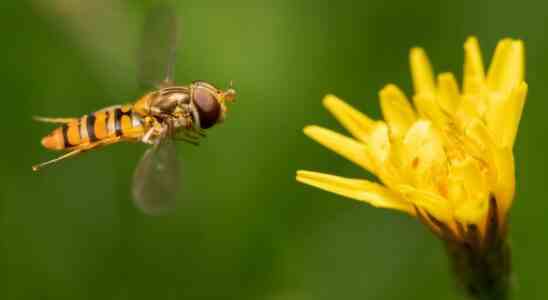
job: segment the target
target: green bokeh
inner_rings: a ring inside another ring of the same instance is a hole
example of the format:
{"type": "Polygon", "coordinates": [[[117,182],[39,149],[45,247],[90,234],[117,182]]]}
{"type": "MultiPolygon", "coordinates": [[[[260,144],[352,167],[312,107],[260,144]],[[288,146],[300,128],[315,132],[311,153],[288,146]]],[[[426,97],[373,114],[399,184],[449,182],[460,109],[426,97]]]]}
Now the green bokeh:
{"type": "Polygon", "coordinates": [[[147,217],[133,207],[129,192],[133,169],[146,147],[138,144],[115,145],[60,164],[41,173],[31,173],[30,165],[56,156],[40,147],[38,140],[52,128],[31,121],[31,115],[78,116],[108,105],[132,101],[142,94],[135,82],[138,38],[149,1],[3,1],[0,9],[2,102],[0,164],[0,299],[267,299],[278,300],[338,299],[457,299],[441,243],[414,220],[401,214],[377,209],[296,183],[293,176],[297,169],[311,169],[352,177],[368,176],[357,167],[305,138],[300,129],[311,122],[343,131],[321,106],[322,95],[333,92],[368,114],[379,118],[378,91],[386,83],[395,82],[409,94],[412,90],[408,68],[408,48],[419,45],[426,49],[437,71],[461,71],[463,42],[468,35],[478,35],[486,61],[499,39],[508,36],[524,39],[527,53],[527,78],[530,90],[516,145],[517,197],[512,213],[511,237],[515,274],[515,299],[546,299],[548,203],[545,198],[547,157],[547,102],[548,40],[546,36],[548,5],[535,1],[282,1],[176,1],[182,29],[176,76],[179,84],[202,78],[225,88],[232,79],[239,94],[236,104],[231,105],[226,124],[213,129],[199,148],[181,144],[178,149],[185,174],[180,209],[168,217],[147,217]]]}

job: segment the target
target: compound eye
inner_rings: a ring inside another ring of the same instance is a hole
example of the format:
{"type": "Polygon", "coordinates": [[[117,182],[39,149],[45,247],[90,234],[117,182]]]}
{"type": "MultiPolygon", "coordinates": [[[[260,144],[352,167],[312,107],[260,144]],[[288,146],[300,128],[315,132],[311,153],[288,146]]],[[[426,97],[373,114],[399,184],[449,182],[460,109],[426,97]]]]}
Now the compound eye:
{"type": "Polygon", "coordinates": [[[199,114],[200,121],[200,125],[202,129],[206,129],[212,127],[218,121],[221,110],[220,105],[215,96],[212,92],[205,88],[197,87],[194,91],[194,102],[199,114]]]}

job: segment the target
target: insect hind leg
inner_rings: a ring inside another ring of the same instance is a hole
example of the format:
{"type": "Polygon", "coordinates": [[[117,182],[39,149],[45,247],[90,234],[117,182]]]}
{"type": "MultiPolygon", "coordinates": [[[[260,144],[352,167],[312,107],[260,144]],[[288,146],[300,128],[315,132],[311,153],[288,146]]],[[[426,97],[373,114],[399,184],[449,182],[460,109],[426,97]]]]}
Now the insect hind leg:
{"type": "Polygon", "coordinates": [[[103,146],[115,143],[121,140],[121,137],[114,137],[108,139],[102,140],[94,143],[83,145],[78,148],[71,151],[63,155],[51,160],[32,166],[32,171],[38,171],[44,167],[60,161],[77,155],[84,152],[103,146]]]}
{"type": "Polygon", "coordinates": [[[48,165],[53,164],[62,160],[76,155],[84,151],[84,149],[76,149],[56,158],[39,164],[32,166],[32,170],[34,171],[38,171],[44,167],[48,165]]]}
{"type": "Polygon", "coordinates": [[[33,118],[35,121],[47,123],[62,124],[64,124],[76,121],[79,119],[75,118],[53,118],[37,116],[33,116],[33,118]]]}

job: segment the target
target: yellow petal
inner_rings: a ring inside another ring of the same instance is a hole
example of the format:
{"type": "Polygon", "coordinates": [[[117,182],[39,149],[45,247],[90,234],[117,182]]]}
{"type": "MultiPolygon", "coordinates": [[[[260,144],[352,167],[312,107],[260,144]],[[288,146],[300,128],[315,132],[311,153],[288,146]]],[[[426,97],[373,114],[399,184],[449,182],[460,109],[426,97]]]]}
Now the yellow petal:
{"type": "Polygon", "coordinates": [[[469,37],[464,46],[465,52],[464,73],[463,86],[463,90],[465,94],[476,94],[480,92],[481,87],[484,83],[485,78],[482,57],[478,41],[475,37],[469,37]]]}
{"type": "Polygon", "coordinates": [[[474,119],[469,122],[464,131],[466,137],[463,141],[465,148],[470,155],[482,161],[487,169],[487,173],[488,183],[490,187],[489,189],[493,190],[497,182],[497,167],[495,161],[495,151],[497,151],[497,147],[491,134],[490,134],[488,129],[483,122],[478,119],[474,119]]]}
{"type": "Polygon", "coordinates": [[[403,196],[406,199],[417,207],[425,210],[437,219],[447,224],[449,224],[452,220],[452,213],[450,208],[449,203],[446,199],[434,193],[418,189],[414,187],[406,185],[403,185],[398,188],[398,192],[400,192],[403,196]]]}
{"type": "Polygon", "coordinates": [[[516,137],[522,112],[526,98],[527,92],[527,83],[522,82],[514,88],[507,98],[503,99],[492,97],[486,117],[486,121],[489,129],[496,139],[497,144],[501,147],[505,148],[507,147],[512,148],[516,137]]]}
{"type": "Polygon", "coordinates": [[[460,102],[460,97],[458,85],[454,76],[452,73],[443,73],[438,76],[438,102],[441,108],[447,113],[453,116],[460,102]]]}
{"type": "Polygon", "coordinates": [[[464,184],[462,178],[457,177],[453,176],[448,176],[447,198],[449,201],[451,209],[454,211],[454,209],[463,199],[467,199],[468,196],[464,187],[464,184]]]}
{"type": "Polygon", "coordinates": [[[505,72],[503,71],[505,67],[505,63],[507,59],[509,51],[512,41],[509,37],[499,41],[496,47],[488,70],[487,81],[489,88],[493,90],[497,90],[497,84],[500,83],[499,81],[494,79],[499,79],[505,72]]]}
{"type": "Polygon", "coordinates": [[[443,112],[438,102],[437,102],[434,94],[426,94],[418,94],[413,97],[413,101],[418,112],[421,117],[425,119],[431,120],[434,125],[439,128],[443,128],[448,124],[449,120],[449,115],[443,112]]]}
{"type": "Polygon", "coordinates": [[[413,207],[396,193],[382,186],[382,185],[365,180],[351,179],[310,171],[298,171],[296,179],[300,182],[340,195],[368,203],[373,206],[383,208],[393,209],[403,211],[408,213],[414,216],[414,211],[413,207]]]}
{"type": "Polygon", "coordinates": [[[383,122],[379,121],[372,130],[366,147],[369,155],[374,161],[375,174],[386,186],[391,187],[401,184],[405,181],[398,167],[399,159],[399,153],[394,151],[392,141],[390,140],[388,126],[383,122]]]}
{"type": "Polygon", "coordinates": [[[442,181],[446,176],[447,157],[443,147],[443,142],[440,136],[432,126],[430,122],[422,120],[415,123],[408,131],[402,145],[402,166],[413,179],[413,185],[421,189],[437,192],[442,181]]]}
{"type": "Polygon", "coordinates": [[[331,150],[369,171],[374,173],[373,159],[369,156],[365,145],[353,139],[327,129],[317,126],[308,126],[304,128],[304,133],[311,138],[331,150]]]}
{"type": "Polygon", "coordinates": [[[379,94],[381,107],[384,118],[387,122],[390,128],[391,134],[395,139],[401,140],[410,126],[415,122],[417,118],[415,113],[404,93],[396,86],[392,84],[389,84],[381,90],[379,94]]]}
{"type": "Polygon", "coordinates": [[[369,118],[365,115],[343,101],[333,95],[326,95],[323,100],[323,104],[348,131],[360,141],[366,141],[369,132],[374,124],[374,121],[369,118]]]}
{"type": "Polygon", "coordinates": [[[479,94],[469,94],[467,95],[463,95],[460,102],[455,115],[457,123],[458,123],[461,129],[465,127],[473,120],[478,119],[482,119],[484,110],[486,106],[482,98],[479,94]]]}
{"type": "Polygon", "coordinates": [[[501,148],[496,151],[495,162],[497,166],[497,184],[494,190],[495,197],[497,201],[500,220],[504,220],[505,217],[508,210],[511,206],[513,201],[515,189],[515,177],[514,160],[511,148],[501,148]]]}
{"type": "Polygon", "coordinates": [[[413,82],[415,94],[433,94],[435,91],[434,79],[431,65],[426,54],[422,48],[412,48],[410,52],[410,63],[413,82]]]}
{"type": "Polygon", "coordinates": [[[524,72],[524,49],[523,42],[518,40],[504,39],[497,46],[488,72],[487,81],[488,86],[491,90],[505,92],[513,88],[517,84],[523,80],[524,72]]]}
{"type": "Polygon", "coordinates": [[[382,164],[389,158],[391,147],[388,128],[386,123],[379,121],[373,128],[367,142],[367,149],[368,151],[378,164],[382,164]]]}
{"type": "Polygon", "coordinates": [[[501,148],[495,144],[493,137],[484,124],[480,121],[476,120],[471,122],[470,126],[466,128],[465,134],[480,147],[481,155],[477,156],[485,162],[488,170],[487,175],[489,189],[493,194],[497,201],[500,219],[504,218],[513,201],[515,189],[515,174],[513,154],[511,148],[501,148]]]}
{"type": "Polygon", "coordinates": [[[453,162],[450,168],[449,175],[453,182],[457,182],[461,184],[464,191],[463,197],[460,200],[454,199],[453,202],[455,206],[455,216],[462,224],[483,224],[483,222],[487,213],[489,193],[487,179],[483,174],[477,161],[470,158],[468,158],[462,161],[453,162]]]}
{"type": "Polygon", "coordinates": [[[487,186],[486,179],[483,175],[477,161],[471,158],[468,158],[463,161],[457,162],[453,162],[450,175],[462,177],[464,186],[468,194],[469,201],[477,201],[481,199],[487,198],[488,191],[487,186]]]}

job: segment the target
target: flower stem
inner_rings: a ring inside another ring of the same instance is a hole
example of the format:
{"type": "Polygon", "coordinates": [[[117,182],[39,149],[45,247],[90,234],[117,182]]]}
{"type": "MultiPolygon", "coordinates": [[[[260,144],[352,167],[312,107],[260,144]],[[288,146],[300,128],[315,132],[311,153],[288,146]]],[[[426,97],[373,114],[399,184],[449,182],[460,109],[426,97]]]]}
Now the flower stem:
{"type": "Polygon", "coordinates": [[[509,299],[510,280],[511,268],[511,250],[507,240],[507,223],[499,220],[496,200],[493,196],[490,200],[489,210],[486,222],[486,228],[484,233],[480,234],[476,224],[470,224],[464,228],[461,228],[461,239],[445,239],[446,246],[458,284],[466,293],[471,299],[486,300],[504,300],[509,299]]]}
{"type": "Polygon", "coordinates": [[[493,247],[486,249],[475,249],[468,244],[463,243],[459,244],[446,243],[458,284],[466,293],[471,299],[488,300],[504,300],[509,299],[509,289],[511,266],[511,252],[508,242],[504,241],[493,247]]]}

